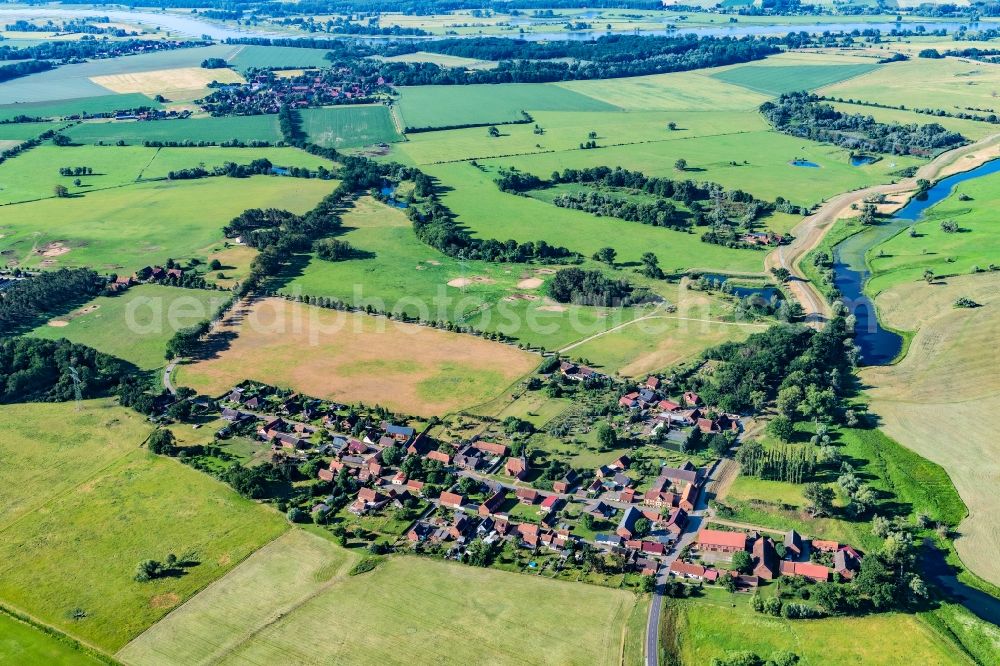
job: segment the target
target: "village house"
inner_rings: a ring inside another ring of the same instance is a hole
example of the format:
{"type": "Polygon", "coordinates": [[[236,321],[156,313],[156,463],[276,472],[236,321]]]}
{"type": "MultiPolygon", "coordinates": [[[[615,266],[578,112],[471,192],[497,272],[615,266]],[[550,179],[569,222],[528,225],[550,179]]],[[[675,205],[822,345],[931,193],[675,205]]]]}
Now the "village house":
{"type": "Polygon", "coordinates": [[[700,483],[700,471],[688,461],[679,468],[662,468],[660,474],[678,487],[680,487],[684,484],[696,484],[700,483]]]}
{"type": "Polygon", "coordinates": [[[478,515],[485,517],[491,516],[499,511],[506,499],[507,491],[505,488],[501,488],[481,503],[478,509],[478,515]]]}
{"type": "Polygon", "coordinates": [[[839,543],[835,541],[820,540],[814,539],[810,542],[812,548],[822,552],[835,552],[839,550],[839,543]]]}
{"type": "Polygon", "coordinates": [[[586,508],[586,512],[593,516],[596,519],[605,519],[611,516],[615,513],[615,509],[609,505],[602,501],[599,500],[594,502],[586,508]]]}
{"type": "Polygon", "coordinates": [[[560,497],[556,495],[549,495],[541,502],[540,511],[544,513],[549,513],[557,510],[559,505],[562,501],[560,497]]]}
{"type": "Polygon", "coordinates": [[[496,457],[502,457],[507,455],[508,451],[508,447],[502,444],[480,441],[476,441],[470,445],[484,454],[496,457]]]}
{"type": "Polygon", "coordinates": [[[791,530],[786,533],[783,543],[785,548],[786,554],[794,559],[802,558],[803,550],[803,546],[801,537],[795,530],[791,530]]]}
{"type": "Polygon", "coordinates": [[[390,497],[368,487],[362,487],[358,492],[357,498],[353,504],[349,507],[349,512],[362,515],[370,511],[377,511],[386,505],[389,501],[390,497]]]}
{"type": "Polygon", "coordinates": [[[531,505],[536,503],[540,497],[540,493],[536,490],[529,488],[518,488],[515,493],[518,500],[523,504],[531,505]]]}
{"type": "Polygon", "coordinates": [[[478,450],[470,446],[466,446],[457,452],[452,460],[455,466],[461,469],[465,469],[475,471],[483,464],[483,460],[478,450]]]}
{"type": "Polygon", "coordinates": [[[576,483],[578,476],[574,470],[570,469],[561,479],[553,482],[553,490],[556,492],[566,494],[573,488],[576,483]]]}
{"type": "Polygon", "coordinates": [[[623,539],[632,539],[635,533],[635,524],[637,520],[643,517],[642,513],[634,507],[627,507],[624,511],[615,533],[623,539]]]}
{"type": "Polygon", "coordinates": [[[409,541],[414,543],[421,542],[429,538],[434,531],[434,527],[429,524],[424,522],[417,522],[410,530],[407,534],[407,538],[409,541]]]}
{"type": "Polygon", "coordinates": [[[779,569],[782,576],[798,576],[805,577],[818,582],[826,582],[829,578],[830,570],[824,566],[809,562],[803,562],[781,561],[779,569]]]}
{"type": "Polygon", "coordinates": [[[410,440],[416,431],[411,427],[405,426],[399,426],[391,424],[386,424],[384,428],[387,435],[399,442],[404,443],[410,440]]]}
{"type": "Polygon", "coordinates": [[[861,558],[859,553],[850,546],[844,546],[834,554],[833,570],[844,579],[851,580],[860,569],[861,558]]]}
{"type": "Polygon", "coordinates": [[[689,512],[694,511],[696,506],[697,501],[700,490],[699,486],[693,483],[689,483],[684,486],[679,499],[678,502],[679,507],[689,512]]]}
{"type": "Polygon", "coordinates": [[[705,551],[724,553],[732,553],[746,550],[746,535],[742,532],[731,532],[709,529],[701,529],[697,535],[696,542],[700,550],[705,551]]]}
{"type": "Polygon", "coordinates": [[[408,479],[406,483],[406,490],[410,493],[417,497],[421,497],[423,493],[424,482],[412,479],[408,479]]]}
{"type": "Polygon", "coordinates": [[[511,476],[518,480],[522,480],[527,476],[528,470],[528,464],[525,456],[519,456],[515,457],[510,457],[505,464],[505,471],[508,476],[511,476]]]}
{"type": "Polygon", "coordinates": [[[774,578],[778,575],[778,557],[772,540],[768,537],[758,537],[751,548],[751,553],[753,564],[753,575],[766,580],[770,580],[774,578]]]}
{"type": "Polygon", "coordinates": [[[443,452],[435,450],[433,450],[427,453],[426,458],[430,460],[440,462],[445,465],[450,465],[451,461],[451,457],[447,454],[443,452]]]}
{"type": "Polygon", "coordinates": [[[677,577],[701,580],[705,580],[709,582],[715,582],[718,578],[719,574],[717,570],[704,567],[700,565],[681,561],[678,559],[671,563],[669,570],[670,575],[677,577]]]}
{"type": "Polygon", "coordinates": [[[465,503],[465,498],[463,495],[444,491],[439,497],[439,502],[441,506],[460,510],[465,503]]]}
{"type": "Polygon", "coordinates": [[[664,527],[675,539],[682,533],[688,522],[688,515],[684,509],[679,507],[672,510],[668,519],[664,527]]]}

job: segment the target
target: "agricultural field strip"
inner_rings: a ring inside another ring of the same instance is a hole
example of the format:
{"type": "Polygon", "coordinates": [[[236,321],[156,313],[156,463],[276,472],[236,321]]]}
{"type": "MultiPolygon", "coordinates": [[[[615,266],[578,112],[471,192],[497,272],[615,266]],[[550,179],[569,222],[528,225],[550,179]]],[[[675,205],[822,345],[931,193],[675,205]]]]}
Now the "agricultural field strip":
{"type": "MultiPolygon", "coordinates": [[[[458,163],[481,160],[495,160],[544,154],[571,153],[577,153],[589,150],[579,147],[558,149],[545,149],[513,153],[504,155],[494,155],[472,156],[447,160],[429,161],[419,161],[415,163],[422,165],[434,165],[458,163]]],[[[667,138],[604,144],[599,148],[609,148],[664,143],[670,143],[726,136],[754,134],[760,130],[737,130],[739,131],[710,133],[674,138],[667,138]]],[[[451,130],[439,130],[446,133],[451,130]]]]}
{"type": "Polygon", "coordinates": [[[622,329],[638,322],[654,319],[677,320],[724,325],[737,326],[760,328],[765,328],[769,325],[764,323],[744,322],[729,322],[718,320],[677,316],[651,314],[634,319],[580,340],[558,350],[560,354],[565,353],[575,348],[593,340],[622,329]]]}

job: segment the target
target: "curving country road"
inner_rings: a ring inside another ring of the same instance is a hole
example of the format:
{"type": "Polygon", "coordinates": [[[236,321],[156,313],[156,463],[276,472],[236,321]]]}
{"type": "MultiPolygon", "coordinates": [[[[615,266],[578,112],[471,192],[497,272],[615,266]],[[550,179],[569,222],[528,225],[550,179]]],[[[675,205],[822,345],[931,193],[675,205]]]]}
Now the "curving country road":
{"type": "Polygon", "coordinates": [[[836,220],[848,215],[852,205],[879,194],[891,195],[914,191],[920,178],[933,182],[948,175],[972,169],[990,160],[1000,157],[1000,134],[994,134],[979,141],[941,154],[918,169],[915,176],[893,183],[876,185],[838,195],[823,203],[815,213],[806,217],[792,230],[793,240],[787,245],[780,246],[765,257],[765,270],[769,271],[775,268],[785,268],[792,276],[785,285],[802,307],[805,323],[819,329],[830,317],[830,306],[814,284],[807,280],[799,265],[804,256],[816,247],[836,220]]]}

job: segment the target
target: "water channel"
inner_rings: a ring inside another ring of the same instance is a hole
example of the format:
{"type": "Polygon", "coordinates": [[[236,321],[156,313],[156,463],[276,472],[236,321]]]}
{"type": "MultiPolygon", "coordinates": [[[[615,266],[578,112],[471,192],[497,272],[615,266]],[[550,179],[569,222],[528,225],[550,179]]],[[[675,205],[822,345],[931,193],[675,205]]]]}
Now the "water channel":
{"type": "Polygon", "coordinates": [[[903,338],[894,331],[884,328],[878,320],[873,303],[863,290],[865,284],[871,275],[865,258],[867,252],[916,222],[927,210],[947,197],[959,183],[995,173],[1000,172],[1000,160],[993,160],[974,169],[947,177],[939,181],[922,195],[912,199],[889,220],[881,224],[872,226],[838,243],[833,249],[835,285],[843,295],[844,302],[856,317],[855,339],[861,350],[861,360],[866,365],[883,365],[895,359],[902,349],[903,338]]]}

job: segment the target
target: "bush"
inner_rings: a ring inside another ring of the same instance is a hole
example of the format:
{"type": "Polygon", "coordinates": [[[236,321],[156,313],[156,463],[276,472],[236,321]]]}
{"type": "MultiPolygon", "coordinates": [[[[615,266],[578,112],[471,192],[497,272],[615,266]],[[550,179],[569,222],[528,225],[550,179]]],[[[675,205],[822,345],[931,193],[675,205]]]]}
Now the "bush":
{"type": "Polygon", "coordinates": [[[375,569],[381,562],[383,558],[376,556],[370,556],[362,559],[349,571],[349,575],[353,576],[369,572],[375,569]]]}

